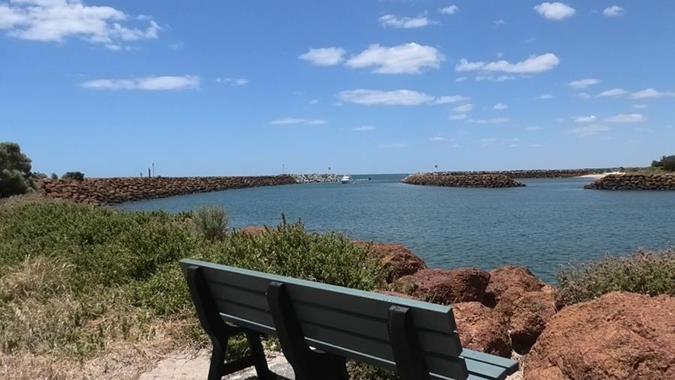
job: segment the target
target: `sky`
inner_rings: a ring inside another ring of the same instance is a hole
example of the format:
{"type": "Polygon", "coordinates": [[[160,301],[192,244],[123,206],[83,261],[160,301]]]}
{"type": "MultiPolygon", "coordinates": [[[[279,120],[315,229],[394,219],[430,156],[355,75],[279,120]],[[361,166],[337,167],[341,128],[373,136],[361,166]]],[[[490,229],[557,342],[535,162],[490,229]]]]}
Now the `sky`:
{"type": "Polygon", "coordinates": [[[93,177],[137,176],[154,163],[157,176],[248,175],[333,171],[341,174],[410,172],[438,170],[483,170],[645,166],[658,157],[675,152],[675,2],[669,1],[416,1],[411,0],[349,1],[225,1],[203,2],[173,1],[0,0],[0,141],[15,141],[33,160],[34,170],[46,173],[80,170],[93,177]]]}

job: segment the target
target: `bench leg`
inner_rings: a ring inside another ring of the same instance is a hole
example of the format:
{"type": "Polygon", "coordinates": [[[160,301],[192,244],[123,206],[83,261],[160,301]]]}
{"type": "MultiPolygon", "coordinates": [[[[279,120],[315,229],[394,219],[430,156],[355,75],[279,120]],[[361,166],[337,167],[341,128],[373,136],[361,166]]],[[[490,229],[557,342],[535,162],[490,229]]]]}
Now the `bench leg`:
{"type": "Polygon", "coordinates": [[[208,380],[220,380],[223,376],[251,366],[255,366],[259,379],[269,380],[277,378],[275,374],[269,370],[264,354],[263,348],[258,334],[242,328],[227,325],[221,318],[200,267],[191,266],[186,269],[186,275],[192,299],[194,304],[202,327],[211,340],[213,348],[211,357],[208,380]],[[253,354],[230,362],[225,362],[229,338],[241,332],[245,333],[252,353],[253,354]]]}
{"type": "Polygon", "coordinates": [[[271,282],[268,287],[267,298],[270,309],[284,355],[294,369],[296,380],[348,380],[345,358],[331,354],[314,352],[307,346],[301,328],[284,284],[277,282],[271,282]]]}

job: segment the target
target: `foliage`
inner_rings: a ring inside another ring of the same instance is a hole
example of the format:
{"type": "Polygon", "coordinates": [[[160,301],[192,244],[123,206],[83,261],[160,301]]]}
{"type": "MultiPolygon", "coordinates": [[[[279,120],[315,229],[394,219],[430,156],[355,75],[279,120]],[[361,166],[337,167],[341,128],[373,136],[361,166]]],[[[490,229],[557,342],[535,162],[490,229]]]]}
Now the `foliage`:
{"type": "Polygon", "coordinates": [[[61,178],[65,180],[75,180],[80,181],[84,180],[85,176],[85,174],[81,172],[77,171],[73,171],[75,172],[67,172],[63,174],[61,178]]]}
{"type": "Polygon", "coordinates": [[[58,175],[56,173],[52,173],[50,176],[50,179],[55,180],[59,179],[58,178],[58,175]]]}
{"type": "Polygon", "coordinates": [[[4,142],[0,144],[0,197],[7,197],[12,195],[23,194],[29,191],[35,187],[30,177],[32,168],[30,159],[21,150],[18,144],[9,142],[4,142]]]}
{"type": "MultiPolygon", "coordinates": [[[[282,224],[256,237],[236,231],[218,240],[208,240],[194,230],[192,213],[173,215],[162,212],[128,213],[65,202],[39,201],[0,203],[0,352],[11,354],[49,354],[80,358],[92,357],[116,340],[137,341],[168,332],[154,327],[168,320],[179,327],[173,333],[175,345],[205,344],[207,340],[199,328],[185,282],[177,261],[187,257],[362,289],[373,289],[381,280],[381,267],[362,249],[355,246],[344,235],[307,233],[301,223],[282,224]]],[[[244,348],[240,340],[233,344],[234,353],[241,353],[244,348]]]]}
{"type": "Polygon", "coordinates": [[[224,208],[221,206],[203,206],[196,210],[194,217],[194,222],[197,229],[205,238],[212,241],[221,239],[224,237],[229,224],[229,219],[224,208]]]}
{"type": "Polygon", "coordinates": [[[654,160],[651,165],[653,168],[660,168],[664,170],[665,171],[675,171],[675,155],[671,155],[669,156],[663,156],[660,161],[659,159],[658,161],[654,160]]]}
{"type": "Polygon", "coordinates": [[[653,296],[664,294],[675,296],[675,250],[671,249],[665,251],[655,252],[640,251],[630,256],[621,258],[611,257],[590,264],[570,266],[561,271],[557,277],[559,284],[559,299],[564,304],[572,304],[587,301],[613,291],[624,291],[645,294],[653,296]]]}

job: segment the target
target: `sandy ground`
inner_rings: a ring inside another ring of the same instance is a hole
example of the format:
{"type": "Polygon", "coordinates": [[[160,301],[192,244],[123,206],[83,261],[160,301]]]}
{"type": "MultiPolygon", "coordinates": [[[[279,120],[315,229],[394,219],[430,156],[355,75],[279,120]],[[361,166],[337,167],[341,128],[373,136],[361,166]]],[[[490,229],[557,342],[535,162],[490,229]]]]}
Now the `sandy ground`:
{"type": "MultiPolygon", "coordinates": [[[[151,370],[141,375],[139,380],[202,380],[207,378],[209,359],[209,352],[205,350],[194,353],[176,352],[168,355],[163,359],[151,370]]],[[[268,352],[268,365],[272,371],[288,379],[294,379],[293,370],[281,353],[268,352]]],[[[257,379],[253,367],[225,377],[223,378],[227,380],[248,380],[257,379]]],[[[522,380],[522,370],[508,377],[507,380],[522,380]]]]}
{"type": "Polygon", "coordinates": [[[576,177],[577,178],[584,178],[595,179],[599,179],[611,174],[625,174],[622,172],[609,172],[605,173],[597,174],[592,174],[584,175],[576,177]]]}

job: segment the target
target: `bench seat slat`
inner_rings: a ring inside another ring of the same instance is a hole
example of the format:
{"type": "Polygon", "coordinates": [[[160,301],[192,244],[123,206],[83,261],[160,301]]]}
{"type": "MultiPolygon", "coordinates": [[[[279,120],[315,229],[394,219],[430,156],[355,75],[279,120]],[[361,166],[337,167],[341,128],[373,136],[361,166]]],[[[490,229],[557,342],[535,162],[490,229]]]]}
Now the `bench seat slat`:
{"type": "Polygon", "coordinates": [[[506,375],[510,375],[514,373],[518,370],[518,363],[510,359],[484,353],[472,350],[467,349],[463,349],[463,350],[460,356],[467,360],[471,360],[478,361],[501,367],[505,369],[506,375]]]}

